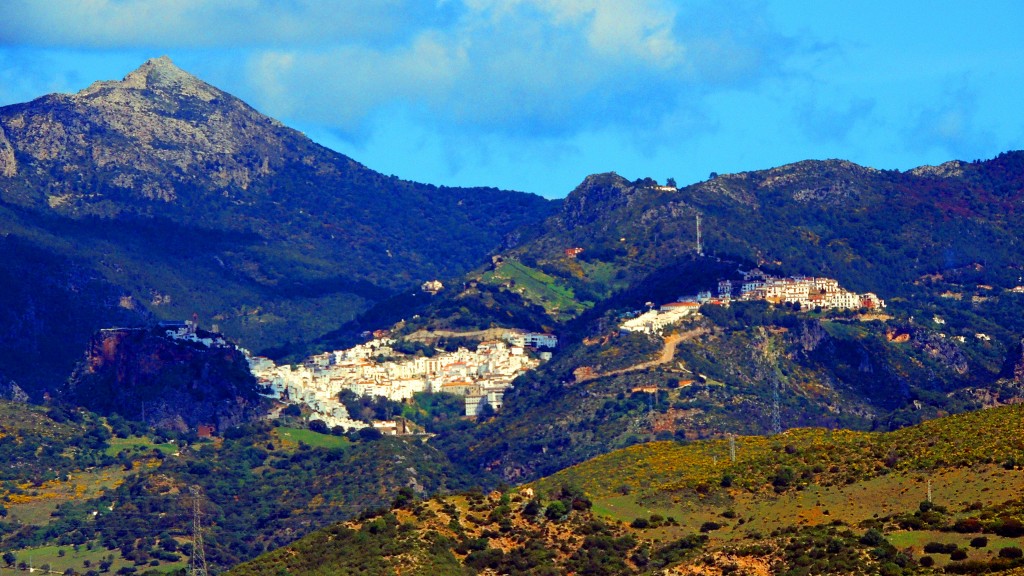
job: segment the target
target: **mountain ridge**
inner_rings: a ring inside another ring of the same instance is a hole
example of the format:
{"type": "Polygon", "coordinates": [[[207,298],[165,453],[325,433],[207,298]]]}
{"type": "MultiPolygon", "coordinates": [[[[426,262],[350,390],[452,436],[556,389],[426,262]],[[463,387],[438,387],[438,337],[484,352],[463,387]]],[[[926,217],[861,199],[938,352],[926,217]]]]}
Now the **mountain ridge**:
{"type": "MultiPolygon", "coordinates": [[[[29,244],[75,261],[158,319],[179,320],[197,312],[206,324],[218,324],[223,332],[252,350],[298,346],[330,331],[391,294],[428,280],[458,276],[516,237],[512,232],[546,217],[558,203],[530,194],[487,188],[455,188],[426,185],[377,173],[348,157],[328,149],[252,108],[248,104],[176,67],[167,57],[148,61],[121,80],[97,82],[75,94],[50,95],[0,109],[0,230],[29,244]]],[[[106,326],[99,322],[76,336],[83,348],[91,333],[106,326]]],[[[25,367],[11,366],[5,371],[16,380],[25,367]]],[[[50,386],[68,375],[49,373],[50,386]]],[[[67,351],[52,350],[54,356],[68,357],[67,351]]]]}

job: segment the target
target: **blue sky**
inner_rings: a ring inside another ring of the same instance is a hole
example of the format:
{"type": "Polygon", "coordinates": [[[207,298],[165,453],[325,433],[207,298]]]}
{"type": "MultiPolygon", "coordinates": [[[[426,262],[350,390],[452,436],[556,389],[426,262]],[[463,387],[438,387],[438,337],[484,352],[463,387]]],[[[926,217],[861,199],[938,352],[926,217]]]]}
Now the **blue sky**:
{"type": "Polygon", "coordinates": [[[904,169],[956,159],[982,159],[1023,146],[1024,8],[1020,2],[802,2],[627,0],[287,0],[93,0],[63,1],[5,0],[0,28],[0,106],[25,101],[47,93],[79,91],[95,80],[119,79],[151,57],[169,55],[179,66],[375,170],[413,180],[446,185],[486,185],[563,197],[589,173],[615,171],[629,178],[675,178],[680,185],[702,180],[709,174],[761,169],[810,158],[842,158],[873,167],[904,169]]]}

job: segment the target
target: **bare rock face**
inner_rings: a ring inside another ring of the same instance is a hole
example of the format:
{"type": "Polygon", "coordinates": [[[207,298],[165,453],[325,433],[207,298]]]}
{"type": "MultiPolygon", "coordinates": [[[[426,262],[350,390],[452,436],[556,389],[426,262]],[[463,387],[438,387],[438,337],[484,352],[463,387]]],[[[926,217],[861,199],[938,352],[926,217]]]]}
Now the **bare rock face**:
{"type": "Polygon", "coordinates": [[[0,399],[18,403],[25,403],[29,401],[29,396],[13,381],[8,380],[0,373],[0,399]]]}
{"type": "Polygon", "coordinates": [[[570,229],[598,220],[602,214],[627,205],[631,197],[635,192],[635,187],[631,185],[629,181],[614,173],[589,175],[577,188],[570,193],[563,204],[562,219],[566,226],[570,229]]]}
{"type": "Polygon", "coordinates": [[[0,176],[11,178],[17,174],[17,165],[13,147],[7,138],[2,126],[0,126],[0,176]]]}
{"type": "Polygon", "coordinates": [[[229,345],[208,345],[170,338],[157,329],[118,329],[101,331],[92,338],[84,360],[61,393],[65,399],[103,414],[117,413],[127,418],[146,421],[158,427],[178,430],[195,429],[200,425],[213,426],[219,430],[259,417],[265,409],[265,400],[257,394],[256,383],[241,352],[229,345]]]}
{"type": "Polygon", "coordinates": [[[935,166],[920,166],[910,171],[914,176],[945,178],[958,178],[964,175],[964,171],[965,163],[961,161],[951,161],[935,166]]]}
{"type": "Polygon", "coordinates": [[[300,151],[288,147],[289,136],[298,135],[235,98],[181,70],[165,57],[152,59],[120,81],[98,82],[74,95],[52,95],[14,109],[0,121],[0,175],[13,177],[18,171],[14,149],[24,158],[29,173],[52,174],[55,169],[66,176],[58,181],[49,181],[31,203],[45,202],[51,209],[76,214],[97,213],[110,216],[110,202],[128,199],[172,203],[189,194],[200,197],[214,192],[230,196],[245,193],[254,181],[272,173],[300,151]]]}

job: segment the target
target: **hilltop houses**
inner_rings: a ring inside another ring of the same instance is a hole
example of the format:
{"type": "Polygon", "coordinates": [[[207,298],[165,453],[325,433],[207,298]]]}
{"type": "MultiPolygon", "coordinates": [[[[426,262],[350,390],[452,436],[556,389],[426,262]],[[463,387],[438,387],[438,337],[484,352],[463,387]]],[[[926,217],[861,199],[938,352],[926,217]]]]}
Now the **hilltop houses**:
{"type": "Polygon", "coordinates": [[[700,306],[704,304],[728,305],[734,300],[748,301],[761,300],[775,304],[798,303],[805,309],[813,309],[817,307],[824,309],[880,309],[885,307],[885,302],[873,293],[858,294],[843,289],[836,280],[830,278],[797,276],[784,278],[773,277],[756,268],[743,274],[742,283],[726,279],[717,283],[717,298],[712,297],[711,291],[703,291],[694,296],[681,297],[675,302],[668,303],[628,319],[619,326],[622,331],[655,334],[661,333],[669,326],[688,318],[699,316],[700,306]]]}
{"type": "MultiPolygon", "coordinates": [[[[885,302],[872,293],[857,294],[841,288],[837,280],[828,278],[797,276],[785,278],[772,277],[757,269],[744,273],[744,278],[739,296],[740,300],[764,300],[774,304],[787,303],[799,303],[802,307],[809,308],[819,307],[829,309],[856,309],[861,308],[876,309],[885,308],[885,302]]],[[[726,286],[720,281],[719,286],[720,295],[726,286]]]]}
{"type": "Polygon", "coordinates": [[[668,326],[676,323],[688,317],[699,315],[700,303],[695,300],[683,300],[662,305],[658,310],[651,310],[625,321],[621,326],[621,330],[625,332],[636,332],[650,334],[656,334],[661,332],[668,326]]]}

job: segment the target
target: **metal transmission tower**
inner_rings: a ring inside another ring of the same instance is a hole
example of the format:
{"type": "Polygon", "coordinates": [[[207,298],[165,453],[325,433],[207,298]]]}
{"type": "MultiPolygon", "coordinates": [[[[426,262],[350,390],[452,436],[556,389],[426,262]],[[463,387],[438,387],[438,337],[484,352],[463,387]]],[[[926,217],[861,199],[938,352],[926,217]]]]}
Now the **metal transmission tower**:
{"type": "Polygon", "coordinates": [[[729,444],[730,458],[731,462],[735,463],[736,459],[736,453],[735,434],[729,433],[729,444]]]}
{"type": "Polygon", "coordinates": [[[190,576],[209,576],[202,534],[200,500],[200,491],[198,486],[190,486],[189,491],[192,498],[193,508],[192,541],[192,550],[190,560],[189,572],[190,576]]]}

